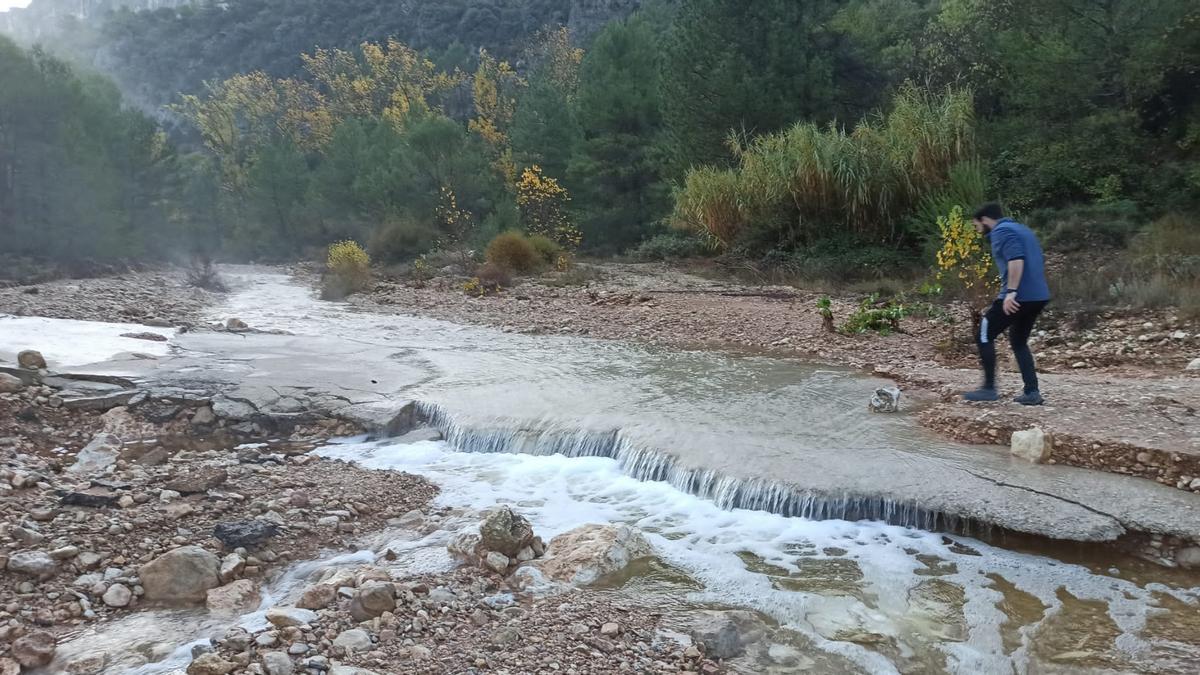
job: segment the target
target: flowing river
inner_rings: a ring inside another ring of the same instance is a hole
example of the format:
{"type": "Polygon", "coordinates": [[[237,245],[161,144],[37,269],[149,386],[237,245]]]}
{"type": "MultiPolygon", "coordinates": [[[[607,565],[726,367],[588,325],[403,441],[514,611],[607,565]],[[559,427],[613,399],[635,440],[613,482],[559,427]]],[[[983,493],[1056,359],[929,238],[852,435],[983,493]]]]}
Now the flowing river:
{"type": "MultiPolygon", "coordinates": [[[[198,334],[173,341],[180,377],[201,368],[240,372],[273,368],[270,387],[303,387],[307,378],[326,378],[344,395],[359,383],[419,402],[448,440],[409,443],[351,438],[318,450],[327,456],[423,475],[443,488],[437,502],[457,513],[432,534],[381,533],[363,553],[300,564],[269,583],[263,606],[293,598],[306,576],[323,566],[374,561],[381,541],[402,555],[387,564],[398,570],[438,570],[452,564],[443,547],[453,534],[478,522],[477,512],[499,503],[513,505],[546,538],[588,522],[626,523],[645,532],[661,556],[613,583],[610,591],[649,600],[683,614],[695,607],[741,607],[759,611],[781,629],[773,639],[801,653],[785,665],[767,660],[743,665],[747,672],[980,673],[1200,672],[1200,577],[1087,546],[1010,536],[976,539],[953,533],[997,521],[1007,530],[1072,539],[1104,538],[1116,524],[1098,505],[1134,485],[1121,477],[1018,464],[999,451],[947,443],[919,427],[909,414],[871,415],[864,401],[880,381],[796,361],[711,352],[681,352],[563,337],[525,336],[416,318],[356,313],[343,304],[316,302],[309,290],[276,273],[248,271],[236,275],[236,291],[213,318],[237,316],[256,328],[288,331],[292,336],[213,337],[198,334]],[[1045,490],[1001,491],[999,476],[1079,497],[1078,502],[1040,496],[1045,490]]],[[[140,673],[167,672],[186,664],[187,643],[228,626],[195,613],[149,611],[103,626],[60,648],[67,655],[142,638],[140,673]]],[[[1144,518],[1170,521],[1174,491],[1146,486],[1152,507],[1144,518]]],[[[89,342],[89,360],[105,349],[102,329],[89,342]]],[[[238,619],[246,625],[262,620],[255,613],[238,619]]]]}

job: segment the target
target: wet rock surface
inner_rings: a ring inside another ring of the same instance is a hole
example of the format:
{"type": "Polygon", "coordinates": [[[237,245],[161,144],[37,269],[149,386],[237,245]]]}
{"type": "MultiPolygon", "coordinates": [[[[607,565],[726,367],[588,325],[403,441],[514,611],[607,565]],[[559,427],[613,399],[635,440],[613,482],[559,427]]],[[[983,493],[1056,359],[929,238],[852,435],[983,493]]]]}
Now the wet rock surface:
{"type": "MultiPolygon", "coordinates": [[[[1007,347],[1000,347],[1002,400],[992,404],[964,404],[959,394],[978,385],[978,365],[969,334],[970,309],[961,303],[939,308],[937,316],[908,316],[891,336],[831,333],[825,329],[815,303],[826,293],[711,279],[661,264],[603,264],[590,267],[590,280],[579,286],[554,284],[554,280],[526,280],[501,295],[478,298],[463,295],[459,279],[437,277],[421,288],[411,288],[400,279],[380,281],[370,295],[352,296],[348,302],[367,311],[406,313],[530,334],[576,335],[692,348],[704,347],[813,358],[822,362],[856,367],[903,384],[909,401],[922,405],[921,421],[932,429],[971,443],[1007,445],[1011,433],[1037,424],[1058,443],[1051,459],[1057,463],[1141,476],[1178,488],[1180,476],[1200,477],[1200,371],[1186,369],[1200,354],[1200,322],[1167,310],[1112,310],[1085,326],[1052,304],[1031,339],[1048,404],[1035,410],[1008,402],[1021,391],[1015,365],[1007,347]],[[1158,471],[1136,461],[1138,451],[1182,454],[1186,458],[1178,471],[1158,471]],[[1145,432],[1147,420],[1164,420],[1151,435],[1145,432]]],[[[832,310],[839,323],[856,309],[862,296],[834,293],[832,310]]]]}

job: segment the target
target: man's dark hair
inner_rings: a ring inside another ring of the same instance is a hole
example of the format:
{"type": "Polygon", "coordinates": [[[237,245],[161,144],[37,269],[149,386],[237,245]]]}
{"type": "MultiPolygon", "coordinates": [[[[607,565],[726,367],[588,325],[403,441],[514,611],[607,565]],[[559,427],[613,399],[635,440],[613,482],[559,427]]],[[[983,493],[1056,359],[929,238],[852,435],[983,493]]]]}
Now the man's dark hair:
{"type": "Polygon", "coordinates": [[[973,217],[974,220],[981,220],[986,217],[995,220],[1000,220],[1004,216],[1002,207],[999,203],[993,202],[989,202],[978,207],[975,211],[973,217]]]}

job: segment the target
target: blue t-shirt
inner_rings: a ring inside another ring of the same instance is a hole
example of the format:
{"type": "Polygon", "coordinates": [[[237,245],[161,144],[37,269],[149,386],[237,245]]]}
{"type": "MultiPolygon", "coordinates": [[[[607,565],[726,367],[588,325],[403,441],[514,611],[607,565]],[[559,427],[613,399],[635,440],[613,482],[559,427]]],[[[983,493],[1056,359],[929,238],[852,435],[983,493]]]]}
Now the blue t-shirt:
{"type": "Polygon", "coordinates": [[[1045,276],[1043,254],[1040,244],[1036,236],[1027,226],[1006,218],[999,221],[989,234],[993,257],[998,267],[1002,283],[999,297],[1003,297],[1008,287],[1008,262],[1019,259],[1024,260],[1024,269],[1017,290],[1017,301],[1048,301],[1051,296],[1045,276]]]}

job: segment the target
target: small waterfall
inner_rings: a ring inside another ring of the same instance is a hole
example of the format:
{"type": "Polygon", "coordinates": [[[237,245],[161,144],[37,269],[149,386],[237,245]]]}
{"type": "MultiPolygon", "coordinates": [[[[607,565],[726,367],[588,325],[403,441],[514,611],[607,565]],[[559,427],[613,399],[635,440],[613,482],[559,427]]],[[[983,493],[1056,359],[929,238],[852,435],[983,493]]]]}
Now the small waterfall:
{"type": "Polygon", "coordinates": [[[925,507],[917,503],[843,492],[835,494],[803,489],[762,478],[740,479],[714,470],[681,466],[678,458],[666,452],[637,446],[624,437],[621,430],[569,430],[544,427],[518,427],[475,428],[461,424],[438,404],[418,403],[418,416],[441,432],[448,443],[459,451],[477,453],[515,453],[537,455],[560,454],[567,457],[602,457],[616,460],[624,473],[639,480],[665,482],[680,490],[714,502],[723,509],[746,509],[817,520],[873,520],[931,531],[951,532],[987,539],[995,528],[986,523],[925,507]]]}

